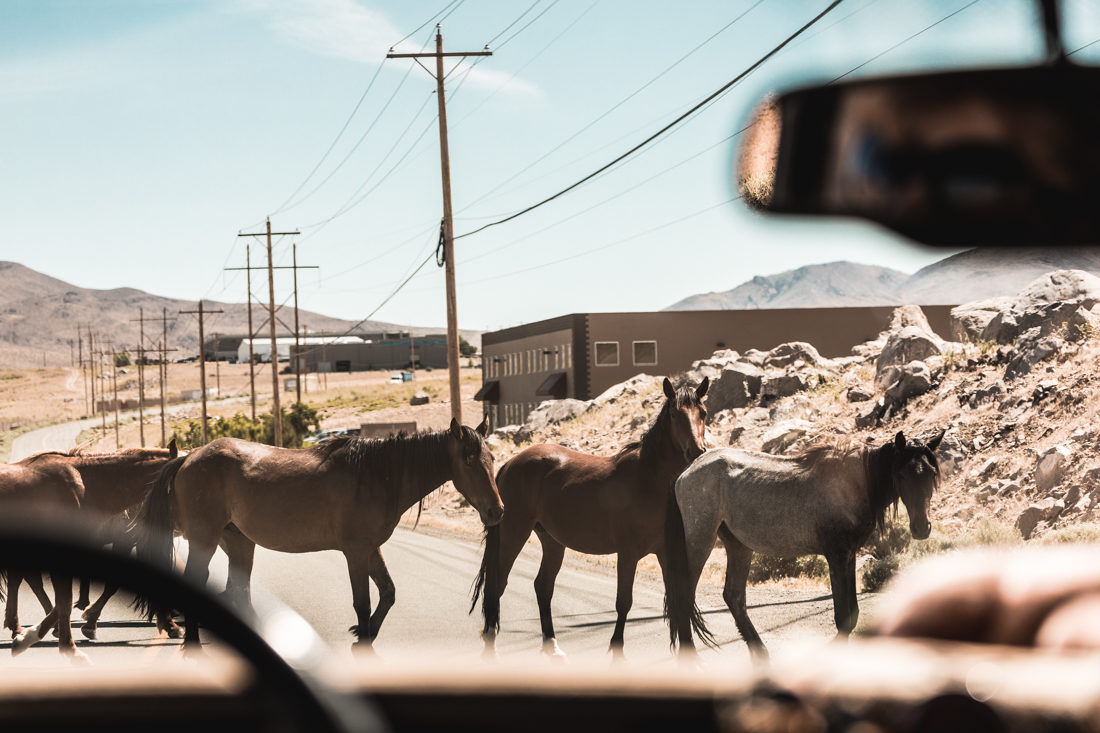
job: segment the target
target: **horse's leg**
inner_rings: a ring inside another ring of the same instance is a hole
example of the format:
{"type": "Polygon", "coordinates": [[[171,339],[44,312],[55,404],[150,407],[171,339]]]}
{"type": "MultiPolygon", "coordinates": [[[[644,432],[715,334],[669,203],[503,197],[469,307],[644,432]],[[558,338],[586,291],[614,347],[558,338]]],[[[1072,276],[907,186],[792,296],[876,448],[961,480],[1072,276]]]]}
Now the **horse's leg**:
{"type": "Polygon", "coordinates": [[[727,563],[723,594],[723,598],[732,614],[738,630],[754,658],[765,659],[769,656],[766,647],[747,614],[746,587],[752,559],[753,551],[737,539],[726,526],[722,525],[718,532],[726,553],[727,563]]]}
{"type": "Polygon", "coordinates": [[[543,636],[542,652],[553,658],[563,659],[565,655],[558,646],[552,618],[551,603],[556,579],[563,562],[565,547],[540,527],[536,532],[542,547],[542,559],[534,584],[539,610],[543,636]]]}
{"type": "Polygon", "coordinates": [[[90,640],[95,640],[97,635],[98,621],[106,604],[110,599],[118,591],[118,584],[109,583],[105,583],[104,589],[100,596],[95,603],[87,607],[83,612],[81,616],[85,623],[81,627],[81,634],[90,640]]]}
{"type": "MultiPolygon", "coordinates": [[[[684,601],[688,610],[694,609],[697,588],[700,577],[717,539],[718,531],[722,521],[717,506],[697,506],[683,517],[684,540],[686,557],[686,579],[672,579],[675,584],[683,586],[684,601]]],[[[696,656],[696,651],[691,622],[687,617],[680,621],[677,635],[681,656],[690,660],[696,656]]],[[[666,546],[666,560],[674,550],[666,546]]]]}
{"type": "Polygon", "coordinates": [[[829,552],[825,556],[829,567],[831,588],[834,606],[834,618],[839,638],[847,637],[855,627],[858,616],[858,606],[855,591],[855,553],[847,548],[829,552]]]}
{"type": "Polygon", "coordinates": [[[220,543],[229,560],[227,581],[224,596],[234,607],[244,610],[251,610],[250,578],[254,563],[255,543],[238,530],[234,525],[229,525],[223,533],[220,543]]]}
{"type": "Polygon", "coordinates": [[[41,605],[45,613],[48,614],[53,610],[54,605],[45,589],[43,581],[43,577],[41,573],[32,573],[21,576],[25,581],[36,597],[41,605]]]}
{"type": "Polygon", "coordinates": [[[353,646],[368,649],[372,647],[373,639],[370,634],[370,556],[377,551],[377,547],[344,549],[345,558],[347,562],[353,597],[353,606],[357,616],[357,624],[350,627],[349,631],[357,637],[353,646]]]}
{"type": "Polygon", "coordinates": [[[73,663],[87,663],[87,657],[84,653],[77,649],[73,637],[70,619],[73,606],[73,576],[59,574],[55,572],[52,576],[54,588],[54,596],[59,648],[59,653],[72,657],[73,663]]]}
{"type": "Polygon", "coordinates": [[[79,588],[79,596],[74,605],[74,607],[81,610],[85,610],[91,605],[90,596],[90,581],[86,578],[81,578],[79,588]]]}
{"type": "Polygon", "coordinates": [[[379,593],[379,600],[369,620],[369,636],[371,640],[375,639],[386,616],[395,602],[395,586],[379,549],[376,549],[368,559],[370,576],[374,581],[379,593]]]}
{"type": "MultiPolygon", "coordinates": [[[[201,538],[193,536],[187,538],[189,547],[184,575],[194,583],[201,587],[205,587],[209,574],[209,564],[214,553],[218,546],[219,538],[215,532],[210,536],[201,538]]],[[[198,625],[193,619],[185,617],[185,632],[183,646],[185,653],[197,652],[201,646],[198,625]]]]}
{"type": "Polygon", "coordinates": [[[10,630],[13,639],[22,635],[23,630],[18,620],[18,607],[19,589],[22,582],[22,574],[18,571],[13,569],[8,571],[7,576],[7,586],[8,595],[6,603],[4,627],[10,630]]]}
{"type": "Polygon", "coordinates": [[[499,625],[499,602],[507,586],[509,574],[528,537],[535,528],[535,521],[533,517],[525,517],[518,521],[506,511],[504,520],[498,525],[499,531],[499,569],[497,588],[493,589],[487,586],[483,589],[485,607],[496,609],[491,613],[486,613],[482,636],[484,643],[483,657],[494,657],[496,636],[499,625]]]}
{"type": "Polygon", "coordinates": [[[619,552],[617,559],[617,586],[616,605],[617,619],[611,639],[609,649],[616,660],[624,658],[623,650],[625,626],[628,614],[632,606],[632,591],[636,572],[636,568],[640,558],[635,555],[619,552]]]}

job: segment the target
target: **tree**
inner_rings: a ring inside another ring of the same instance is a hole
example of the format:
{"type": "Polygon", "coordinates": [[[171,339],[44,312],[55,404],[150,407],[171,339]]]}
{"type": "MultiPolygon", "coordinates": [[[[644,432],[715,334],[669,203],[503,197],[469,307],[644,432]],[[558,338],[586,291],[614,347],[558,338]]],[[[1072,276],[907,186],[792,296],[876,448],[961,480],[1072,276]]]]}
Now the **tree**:
{"type": "Polygon", "coordinates": [[[115,352],[113,356],[115,367],[123,367],[130,366],[132,362],[129,352],[124,350],[120,352],[115,352]]]}
{"type": "Polygon", "coordinates": [[[478,350],[477,347],[469,343],[464,337],[460,336],[459,352],[462,357],[471,357],[477,354],[478,350]]]}

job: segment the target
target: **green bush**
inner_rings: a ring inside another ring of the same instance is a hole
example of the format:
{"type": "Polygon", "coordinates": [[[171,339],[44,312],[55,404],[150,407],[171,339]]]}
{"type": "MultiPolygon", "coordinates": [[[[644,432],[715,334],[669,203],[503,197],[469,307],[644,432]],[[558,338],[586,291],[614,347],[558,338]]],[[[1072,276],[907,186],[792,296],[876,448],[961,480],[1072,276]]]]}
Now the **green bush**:
{"type": "Polygon", "coordinates": [[[1061,527],[1048,533],[1039,538],[1039,542],[1043,544],[1093,543],[1100,542],[1100,524],[1094,523],[1082,523],[1061,527]]]}
{"type": "MultiPolygon", "coordinates": [[[[262,414],[255,421],[240,412],[229,418],[211,418],[208,422],[209,440],[224,437],[232,437],[259,443],[274,445],[274,419],[271,413],[262,414]]],[[[317,428],[318,417],[316,410],[302,403],[295,403],[289,412],[282,411],[282,427],[283,447],[298,448],[302,447],[304,437],[317,428]]],[[[203,445],[201,420],[188,420],[174,426],[172,436],[181,450],[189,450],[203,445]]]]}
{"type": "Polygon", "coordinates": [[[828,565],[821,555],[809,555],[797,557],[780,557],[756,553],[753,558],[748,580],[752,583],[759,583],[784,578],[795,577],[828,578],[828,565]]]}
{"type": "Polygon", "coordinates": [[[875,592],[881,590],[886,584],[898,571],[902,565],[901,557],[897,555],[891,555],[884,558],[876,558],[867,563],[862,570],[862,584],[864,592],[875,592]]]}

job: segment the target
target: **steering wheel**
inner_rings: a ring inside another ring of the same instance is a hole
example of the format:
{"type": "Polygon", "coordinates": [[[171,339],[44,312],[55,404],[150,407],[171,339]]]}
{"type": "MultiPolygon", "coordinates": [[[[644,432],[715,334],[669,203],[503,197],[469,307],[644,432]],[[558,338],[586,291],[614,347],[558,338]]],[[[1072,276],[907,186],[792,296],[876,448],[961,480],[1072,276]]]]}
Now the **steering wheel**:
{"type": "Polygon", "coordinates": [[[130,555],[104,547],[101,539],[96,540],[84,525],[67,520],[51,521],[50,526],[7,518],[0,519],[0,567],[42,573],[63,568],[66,574],[114,583],[185,611],[188,618],[200,622],[248,661],[254,669],[258,686],[272,697],[295,729],[341,733],[348,731],[386,732],[390,729],[374,706],[361,698],[331,690],[306,669],[298,669],[282,656],[251,626],[214,595],[181,575],[168,572],[130,555]]]}

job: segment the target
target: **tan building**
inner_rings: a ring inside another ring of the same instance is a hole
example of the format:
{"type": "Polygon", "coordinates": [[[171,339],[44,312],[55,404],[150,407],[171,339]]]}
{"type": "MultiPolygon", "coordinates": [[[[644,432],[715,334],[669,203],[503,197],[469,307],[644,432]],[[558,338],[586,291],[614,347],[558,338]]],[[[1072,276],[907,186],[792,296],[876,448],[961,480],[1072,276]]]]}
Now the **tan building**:
{"type": "MultiPolygon", "coordinates": [[[[529,412],[543,400],[564,398],[589,399],[639,373],[670,376],[687,370],[693,361],[708,357],[718,348],[767,350],[787,341],[804,341],[813,344],[824,357],[848,356],[853,346],[876,337],[887,325],[895,306],[857,307],[573,314],[482,334],[483,385],[478,394],[493,427],[524,422],[529,412]]],[[[950,338],[950,305],[922,306],[932,328],[944,338],[950,338]]]]}

